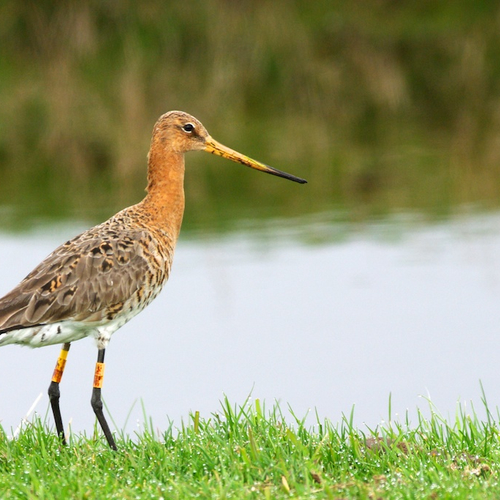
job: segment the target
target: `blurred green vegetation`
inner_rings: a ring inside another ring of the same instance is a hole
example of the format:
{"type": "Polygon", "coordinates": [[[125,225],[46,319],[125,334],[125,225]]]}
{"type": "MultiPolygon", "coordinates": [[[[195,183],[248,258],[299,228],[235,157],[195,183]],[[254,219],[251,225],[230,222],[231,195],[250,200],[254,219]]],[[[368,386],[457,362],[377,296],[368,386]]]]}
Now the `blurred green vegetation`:
{"type": "Polygon", "coordinates": [[[223,230],[237,227],[245,220],[336,211],[348,220],[360,221],[393,213],[417,211],[432,217],[443,217],[461,207],[498,208],[500,195],[500,3],[492,1],[462,2],[407,1],[262,0],[166,2],[147,0],[79,1],[52,2],[4,0],[0,5],[0,226],[17,230],[51,218],[80,218],[94,223],[143,198],[146,158],[152,126],[161,113],[178,108],[196,115],[216,139],[248,155],[310,180],[305,187],[253,172],[205,154],[190,154],[187,161],[185,229],[223,230]]]}

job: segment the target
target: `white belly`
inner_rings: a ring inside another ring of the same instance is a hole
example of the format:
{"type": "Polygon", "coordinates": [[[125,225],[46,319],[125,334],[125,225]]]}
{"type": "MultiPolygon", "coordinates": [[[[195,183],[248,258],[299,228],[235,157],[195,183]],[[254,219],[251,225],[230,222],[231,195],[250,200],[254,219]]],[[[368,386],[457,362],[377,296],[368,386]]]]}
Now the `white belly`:
{"type": "Polygon", "coordinates": [[[107,320],[89,323],[74,321],[66,321],[45,325],[15,330],[0,335],[0,346],[10,344],[19,344],[29,346],[33,348],[56,344],[76,341],[88,336],[94,338],[99,349],[105,349],[113,333],[121,327],[136,314],[118,316],[111,321],[107,320]]]}

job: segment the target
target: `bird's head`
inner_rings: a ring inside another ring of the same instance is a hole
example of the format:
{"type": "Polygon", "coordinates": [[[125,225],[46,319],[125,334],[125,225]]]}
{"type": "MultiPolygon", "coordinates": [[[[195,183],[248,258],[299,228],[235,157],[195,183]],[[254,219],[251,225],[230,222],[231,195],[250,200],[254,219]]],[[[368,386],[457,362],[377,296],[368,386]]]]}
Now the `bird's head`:
{"type": "Polygon", "coordinates": [[[161,116],[155,125],[153,132],[153,143],[155,143],[165,150],[182,154],[191,151],[196,151],[203,150],[255,169],[300,183],[306,183],[307,181],[254,160],[223,145],[213,139],[199,120],[185,112],[179,111],[170,111],[161,116]]]}

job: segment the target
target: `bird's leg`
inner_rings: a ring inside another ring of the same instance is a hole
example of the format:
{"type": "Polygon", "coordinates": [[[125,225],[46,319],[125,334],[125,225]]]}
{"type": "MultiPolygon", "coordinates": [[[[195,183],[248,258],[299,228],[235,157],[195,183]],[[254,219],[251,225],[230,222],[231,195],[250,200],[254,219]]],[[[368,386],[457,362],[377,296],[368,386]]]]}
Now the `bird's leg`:
{"type": "Polygon", "coordinates": [[[60,393],[59,384],[62,378],[70,345],[70,343],[64,343],[62,348],[54,370],[51,383],[48,390],[48,393],[51,406],[56,427],[57,433],[64,445],[66,445],[66,440],[65,438],[62,420],[59,403],[60,397],[60,393]]]}
{"type": "Polygon", "coordinates": [[[105,349],[98,349],[98,355],[94,377],[94,382],[91,401],[91,405],[107,440],[110,447],[116,451],[117,449],[115,442],[103,413],[103,405],[101,397],[101,390],[103,382],[104,372],[104,363],[105,349]]]}

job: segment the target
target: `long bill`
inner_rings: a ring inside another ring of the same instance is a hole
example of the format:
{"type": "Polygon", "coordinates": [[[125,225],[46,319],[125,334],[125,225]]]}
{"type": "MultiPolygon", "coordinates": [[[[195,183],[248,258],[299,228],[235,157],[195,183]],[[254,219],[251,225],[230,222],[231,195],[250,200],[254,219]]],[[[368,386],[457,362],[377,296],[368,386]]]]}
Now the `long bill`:
{"type": "Polygon", "coordinates": [[[307,183],[305,179],[300,178],[274,168],[259,162],[237,152],[219,143],[209,136],[206,139],[204,150],[208,152],[225,158],[252,168],[302,184],[307,183]]]}

